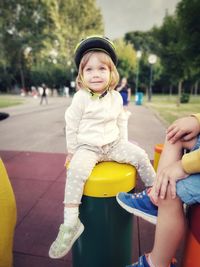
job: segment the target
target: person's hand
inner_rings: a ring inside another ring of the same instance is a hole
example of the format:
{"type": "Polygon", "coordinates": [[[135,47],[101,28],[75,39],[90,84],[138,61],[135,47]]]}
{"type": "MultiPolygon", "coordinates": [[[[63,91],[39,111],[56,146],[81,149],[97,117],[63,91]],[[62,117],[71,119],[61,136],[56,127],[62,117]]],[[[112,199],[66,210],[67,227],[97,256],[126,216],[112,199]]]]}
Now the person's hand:
{"type": "Polygon", "coordinates": [[[73,154],[72,153],[68,153],[64,164],[65,167],[68,167],[71,160],[73,156],[73,154]]]}
{"type": "Polygon", "coordinates": [[[196,117],[190,116],[188,117],[181,118],[172,123],[167,130],[166,136],[167,140],[173,144],[177,142],[176,141],[180,140],[184,141],[188,141],[192,139],[197,136],[200,132],[200,125],[196,117]]]}
{"type": "Polygon", "coordinates": [[[159,196],[162,200],[163,199],[166,197],[166,194],[168,186],[170,187],[171,197],[174,198],[176,197],[176,183],[178,180],[186,178],[188,175],[184,170],[182,166],[181,160],[179,160],[170,165],[171,166],[166,167],[159,172],[156,177],[156,179],[152,188],[150,195],[155,202],[156,203],[157,203],[159,196]]]}
{"type": "Polygon", "coordinates": [[[123,88],[123,86],[121,85],[116,88],[116,89],[119,93],[123,88]]]}

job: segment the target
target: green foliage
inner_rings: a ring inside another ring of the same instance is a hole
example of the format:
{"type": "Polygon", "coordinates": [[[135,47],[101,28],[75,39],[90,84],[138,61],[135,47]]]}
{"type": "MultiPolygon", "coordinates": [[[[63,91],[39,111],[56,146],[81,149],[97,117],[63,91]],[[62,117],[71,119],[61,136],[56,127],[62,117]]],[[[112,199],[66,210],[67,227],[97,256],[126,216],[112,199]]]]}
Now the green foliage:
{"type": "MultiPolygon", "coordinates": [[[[162,87],[166,87],[171,88],[175,86],[177,88],[181,80],[185,81],[188,80],[194,84],[199,80],[200,68],[199,69],[200,61],[200,18],[199,14],[200,6],[200,1],[196,0],[181,0],[177,6],[175,14],[170,16],[166,13],[166,15],[161,26],[159,27],[153,27],[149,32],[142,32],[138,31],[126,33],[124,38],[126,42],[131,42],[135,49],[144,51],[140,64],[140,82],[146,87],[148,83],[148,70],[147,55],[154,52],[160,59],[159,66],[156,71],[157,63],[154,67],[154,79],[158,85],[159,82],[162,87]]],[[[180,88],[179,93],[183,90],[180,88]]]]}
{"type": "MultiPolygon", "coordinates": [[[[33,84],[38,84],[44,81],[54,84],[62,84],[67,80],[72,79],[71,69],[75,69],[73,62],[74,47],[79,40],[90,34],[103,34],[104,30],[101,12],[97,6],[95,0],[47,0],[2,0],[0,3],[0,90],[10,88],[16,84],[23,86],[29,86],[33,84]]],[[[153,85],[168,88],[177,87],[181,80],[185,84],[193,85],[198,84],[200,72],[200,15],[199,17],[200,4],[200,0],[181,0],[178,4],[174,15],[166,15],[160,27],[154,27],[149,31],[144,32],[138,31],[126,33],[124,39],[124,43],[121,39],[116,41],[119,57],[118,69],[121,76],[127,76],[130,81],[135,81],[139,65],[139,88],[143,87],[143,92],[147,89],[149,85],[150,66],[148,62],[148,55],[151,53],[158,55],[158,60],[153,66],[153,85]],[[136,50],[142,50],[142,57],[139,61],[136,57],[136,50]]]]}
{"type": "Polygon", "coordinates": [[[70,79],[69,75],[69,71],[67,74],[64,68],[60,65],[55,65],[51,63],[52,64],[45,64],[41,66],[33,68],[32,68],[30,76],[30,82],[29,80],[30,85],[33,85],[38,86],[42,84],[43,83],[47,84],[50,88],[53,87],[63,86],[66,84],[66,80],[70,79]]]}
{"type": "Polygon", "coordinates": [[[154,52],[156,45],[156,40],[153,38],[152,33],[151,31],[144,32],[140,31],[136,31],[132,32],[126,33],[124,38],[126,42],[131,43],[135,49],[135,50],[139,50],[151,53],[154,52]]]}
{"type": "MultiPolygon", "coordinates": [[[[153,53],[153,54],[157,54],[156,52],[158,49],[158,43],[154,36],[153,31],[154,30],[149,30],[151,31],[144,32],[138,31],[127,33],[124,38],[126,42],[131,43],[134,48],[138,51],[142,51],[142,57],[136,61],[138,65],[136,69],[135,70],[135,76],[137,75],[136,71],[139,71],[139,75],[138,84],[139,90],[145,92],[149,86],[150,69],[150,65],[148,61],[148,56],[153,53]]],[[[162,72],[162,67],[160,63],[160,62],[159,58],[156,63],[156,64],[153,65],[153,85],[155,80],[159,78],[162,72]]]]}
{"type": "Polygon", "coordinates": [[[180,26],[175,16],[169,16],[167,14],[162,25],[159,29],[154,28],[154,29],[153,33],[155,38],[159,44],[157,47],[157,53],[161,59],[162,66],[164,71],[170,79],[169,81],[173,84],[177,84],[179,80],[179,79],[184,78],[184,73],[185,67],[184,63],[183,44],[181,41],[180,35],[181,29],[180,31],[180,26]]]}
{"type": "MultiPolygon", "coordinates": [[[[9,0],[11,1],[1,0],[0,5],[0,66],[6,70],[12,67],[12,72],[19,85],[28,84],[28,76],[35,77],[35,73],[31,74],[31,69],[37,70],[42,69],[42,74],[39,76],[43,76],[45,71],[44,67],[50,64],[52,69],[54,68],[54,74],[63,77],[64,70],[67,71],[67,62],[73,62],[73,53],[75,45],[81,38],[94,33],[103,34],[104,30],[102,20],[102,16],[99,8],[97,8],[95,0],[87,0],[83,1],[73,0],[31,0],[27,1],[23,0],[9,0]]],[[[46,72],[47,77],[50,70],[47,67],[46,72]]],[[[3,78],[0,72],[0,84],[3,78]]],[[[61,82],[64,82],[62,77],[61,82]]]]}
{"type": "Polygon", "coordinates": [[[131,44],[127,44],[121,39],[115,41],[116,50],[118,55],[118,64],[117,68],[121,77],[126,77],[130,79],[132,76],[133,78],[134,71],[136,67],[136,54],[131,44]]]}
{"type": "Polygon", "coordinates": [[[195,68],[198,76],[200,73],[200,68],[199,70],[200,62],[200,18],[199,14],[200,8],[200,1],[196,0],[183,0],[178,4],[177,9],[177,17],[180,23],[181,27],[182,41],[184,44],[184,53],[189,65],[195,68]]]}
{"type": "Polygon", "coordinates": [[[185,93],[183,93],[181,94],[180,103],[188,103],[190,98],[190,95],[185,93]]]}

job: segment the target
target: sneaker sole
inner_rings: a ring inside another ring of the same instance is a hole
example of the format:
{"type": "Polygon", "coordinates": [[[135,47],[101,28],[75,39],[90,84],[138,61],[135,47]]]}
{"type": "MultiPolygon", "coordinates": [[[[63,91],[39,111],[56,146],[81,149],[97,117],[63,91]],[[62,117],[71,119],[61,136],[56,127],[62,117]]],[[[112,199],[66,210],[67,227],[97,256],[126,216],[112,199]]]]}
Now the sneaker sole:
{"type": "Polygon", "coordinates": [[[135,215],[136,216],[140,217],[145,220],[155,225],[156,225],[157,221],[157,217],[152,215],[148,215],[145,213],[137,209],[133,208],[130,207],[124,204],[118,197],[117,195],[116,199],[119,205],[128,212],[135,215]]]}
{"type": "Polygon", "coordinates": [[[77,233],[72,240],[70,245],[68,249],[67,249],[61,254],[59,255],[61,256],[55,257],[53,254],[52,256],[49,250],[49,257],[53,259],[58,259],[63,257],[67,255],[67,254],[71,249],[76,240],[78,239],[83,232],[84,230],[84,226],[82,223],[79,228],[77,233]]]}

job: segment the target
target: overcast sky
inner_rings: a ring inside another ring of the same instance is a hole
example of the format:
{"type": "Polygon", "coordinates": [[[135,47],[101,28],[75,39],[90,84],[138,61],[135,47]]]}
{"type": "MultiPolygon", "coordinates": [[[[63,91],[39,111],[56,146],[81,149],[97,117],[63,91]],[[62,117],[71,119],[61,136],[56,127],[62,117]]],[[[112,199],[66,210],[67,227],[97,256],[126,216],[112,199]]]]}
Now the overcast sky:
{"type": "Polygon", "coordinates": [[[177,4],[181,0],[96,0],[98,5],[101,9],[104,20],[105,26],[105,35],[112,39],[120,37],[123,37],[126,32],[134,31],[138,30],[145,31],[150,30],[154,25],[159,26],[161,25],[167,9],[168,14],[173,14],[175,10],[177,4]]]}

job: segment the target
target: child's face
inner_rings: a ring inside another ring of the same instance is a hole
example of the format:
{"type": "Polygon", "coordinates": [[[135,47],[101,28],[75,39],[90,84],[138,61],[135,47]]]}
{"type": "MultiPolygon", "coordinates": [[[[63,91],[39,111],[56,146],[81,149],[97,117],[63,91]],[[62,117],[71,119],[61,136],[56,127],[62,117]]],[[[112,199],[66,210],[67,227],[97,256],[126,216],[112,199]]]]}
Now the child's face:
{"type": "Polygon", "coordinates": [[[100,53],[95,53],[93,54],[92,54],[83,69],[83,76],[84,82],[88,88],[97,93],[103,93],[107,87],[110,81],[110,70],[107,64],[102,61],[101,58],[100,53]]]}

